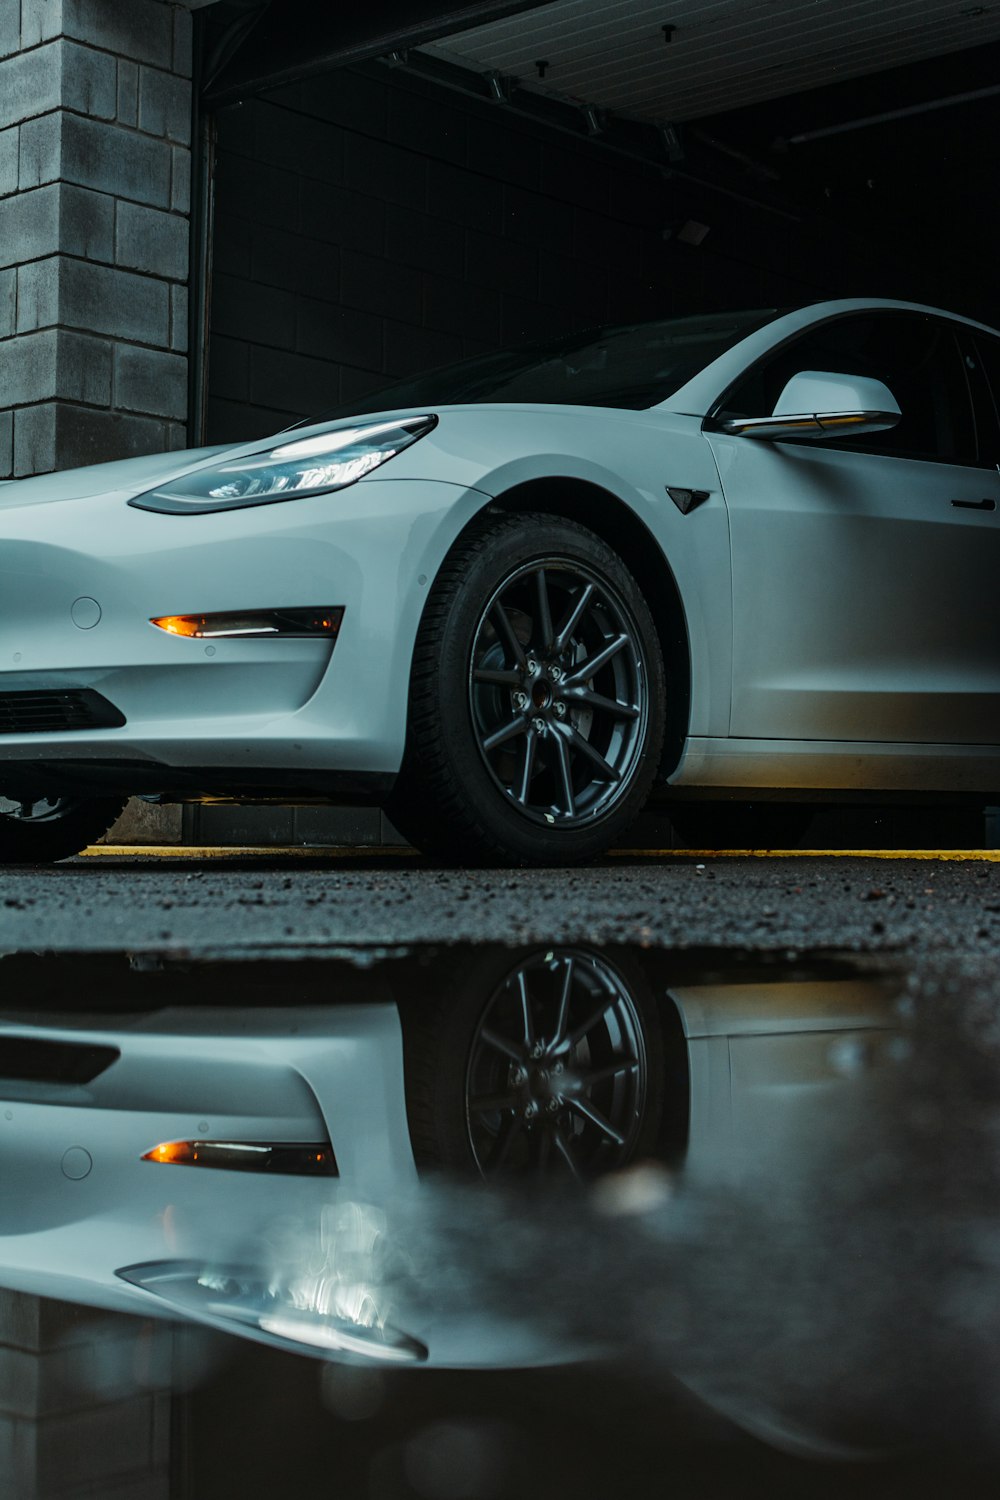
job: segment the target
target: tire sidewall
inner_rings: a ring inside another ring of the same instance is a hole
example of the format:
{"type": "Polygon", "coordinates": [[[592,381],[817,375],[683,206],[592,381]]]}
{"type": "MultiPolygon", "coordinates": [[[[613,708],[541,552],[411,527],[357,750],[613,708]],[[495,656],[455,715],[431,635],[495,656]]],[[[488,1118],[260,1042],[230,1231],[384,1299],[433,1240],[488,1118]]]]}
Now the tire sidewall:
{"type": "Polygon", "coordinates": [[[647,797],[657,767],[663,735],[664,699],[662,658],[653,619],[636,583],[619,557],[591,532],[576,523],[548,517],[533,517],[531,529],[505,526],[464,572],[459,587],[452,587],[442,624],[441,649],[434,696],[449,773],[465,791],[489,839],[528,861],[585,859],[601,852],[632,821],[647,797]],[[632,623],[641,652],[647,707],[645,740],[622,797],[584,828],[550,830],[519,814],[504,797],[486,763],[478,743],[469,700],[470,653],[487,603],[509,576],[534,562],[550,558],[584,565],[609,584],[632,623]]]}

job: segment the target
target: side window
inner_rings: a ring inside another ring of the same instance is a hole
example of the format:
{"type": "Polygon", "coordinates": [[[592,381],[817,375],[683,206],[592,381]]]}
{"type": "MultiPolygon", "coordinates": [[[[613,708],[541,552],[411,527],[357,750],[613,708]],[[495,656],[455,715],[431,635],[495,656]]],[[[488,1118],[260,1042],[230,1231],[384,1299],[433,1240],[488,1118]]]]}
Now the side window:
{"type": "Polygon", "coordinates": [[[991,466],[1000,463],[1000,339],[994,338],[977,330],[971,339],[966,358],[967,366],[976,372],[970,378],[979,382],[978,388],[987,408],[986,419],[982,426],[980,443],[983,461],[991,466]]]}
{"type": "Polygon", "coordinates": [[[780,392],[794,374],[809,370],[873,377],[885,382],[897,400],[903,417],[894,429],[823,441],[823,446],[943,462],[973,464],[977,462],[972,407],[965,371],[956,339],[948,323],[916,313],[863,313],[837,319],[805,332],[752,371],[725,399],[726,413],[753,416],[771,415],[780,392]]]}

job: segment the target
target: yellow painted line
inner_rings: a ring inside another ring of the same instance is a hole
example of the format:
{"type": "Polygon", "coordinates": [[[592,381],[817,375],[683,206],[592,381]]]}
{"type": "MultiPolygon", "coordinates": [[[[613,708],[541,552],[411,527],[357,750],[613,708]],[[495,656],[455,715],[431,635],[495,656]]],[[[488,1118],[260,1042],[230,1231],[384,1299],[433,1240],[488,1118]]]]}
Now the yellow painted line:
{"type": "MultiPolygon", "coordinates": [[[[293,858],[418,857],[418,851],[409,847],[372,845],[354,846],[307,845],[288,846],[93,845],[80,852],[86,857],[126,857],[204,859],[230,859],[252,857],[293,858]]],[[[608,851],[612,858],[692,860],[750,858],[761,859],[794,858],[850,858],[880,860],[979,861],[1000,863],[1000,850],[950,850],[794,849],[701,850],[695,849],[654,849],[635,848],[608,851]]]]}
{"type": "Polygon", "coordinates": [[[662,857],[708,859],[731,858],[848,858],[882,860],[971,861],[1000,862],[1000,850],[967,850],[957,849],[943,850],[804,849],[696,850],[692,849],[623,849],[610,852],[617,857],[662,857]]]}
{"type": "Polygon", "coordinates": [[[80,852],[83,857],[133,857],[203,859],[218,859],[254,857],[330,858],[385,855],[417,857],[417,850],[408,847],[375,845],[355,846],[275,846],[204,846],[162,845],[106,845],[91,845],[80,852]]]}

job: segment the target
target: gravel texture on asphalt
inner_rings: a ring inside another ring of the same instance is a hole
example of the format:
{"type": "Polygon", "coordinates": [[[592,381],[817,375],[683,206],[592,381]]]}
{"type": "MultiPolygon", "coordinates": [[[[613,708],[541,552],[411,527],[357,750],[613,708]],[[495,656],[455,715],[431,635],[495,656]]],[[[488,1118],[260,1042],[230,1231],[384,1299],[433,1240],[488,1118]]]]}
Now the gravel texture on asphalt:
{"type": "Polygon", "coordinates": [[[862,952],[959,950],[993,957],[1000,949],[1000,864],[983,861],[885,860],[815,857],[640,860],[569,870],[440,870],[404,858],[288,859],[195,860],[118,857],[84,859],[44,869],[8,868],[0,873],[0,949],[120,950],[430,943],[572,941],[669,946],[721,946],[765,950],[832,948],[862,952]]]}

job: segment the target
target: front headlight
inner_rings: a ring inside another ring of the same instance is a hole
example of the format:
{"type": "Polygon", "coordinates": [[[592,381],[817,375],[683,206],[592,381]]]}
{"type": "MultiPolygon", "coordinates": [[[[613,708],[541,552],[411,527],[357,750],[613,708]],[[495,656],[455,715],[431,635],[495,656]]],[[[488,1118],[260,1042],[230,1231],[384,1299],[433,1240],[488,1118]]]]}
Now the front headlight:
{"type": "Polygon", "coordinates": [[[266,451],[227,461],[193,472],[128,501],[132,507],[168,514],[204,513],[272,503],[337,490],[352,484],[430,431],[437,424],[436,416],[422,415],[358,427],[343,428],[285,443],[266,451]]]}

